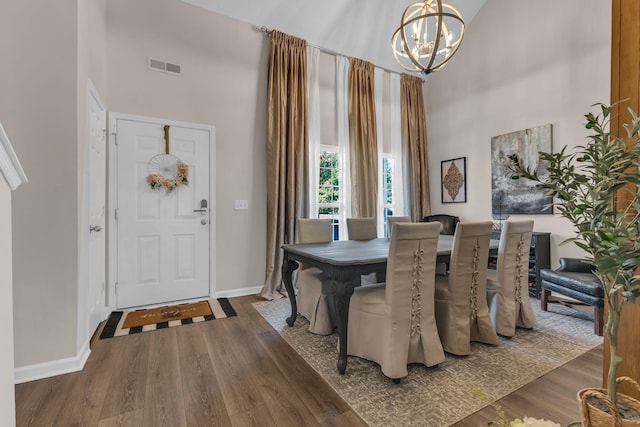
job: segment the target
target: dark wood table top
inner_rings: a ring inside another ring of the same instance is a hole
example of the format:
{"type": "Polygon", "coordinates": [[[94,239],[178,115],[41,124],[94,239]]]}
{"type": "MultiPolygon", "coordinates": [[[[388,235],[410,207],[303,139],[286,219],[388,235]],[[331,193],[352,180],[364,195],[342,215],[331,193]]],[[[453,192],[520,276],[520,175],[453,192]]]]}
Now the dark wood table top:
{"type": "MultiPolygon", "coordinates": [[[[309,259],[312,259],[324,264],[328,264],[336,266],[348,266],[374,264],[386,262],[388,255],[390,239],[386,238],[380,238],[366,241],[345,240],[335,241],[327,243],[297,244],[292,244],[282,245],[285,252],[309,259]]],[[[453,244],[454,236],[448,235],[440,235],[438,241],[438,247],[437,252],[438,258],[438,262],[442,262],[442,259],[450,257],[453,244]]],[[[490,242],[490,249],[496,250],[499,244],[499,240],[492,239],[490,242]]]]}

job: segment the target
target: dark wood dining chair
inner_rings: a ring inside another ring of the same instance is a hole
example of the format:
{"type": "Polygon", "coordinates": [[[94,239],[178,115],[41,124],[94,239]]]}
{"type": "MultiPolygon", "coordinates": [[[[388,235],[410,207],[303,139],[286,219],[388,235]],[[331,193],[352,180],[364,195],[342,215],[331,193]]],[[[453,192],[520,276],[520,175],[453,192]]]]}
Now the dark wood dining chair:
{"type": "Polygon", "coordinates": [[[433,215],[424,216],[421,221],[426,222],[432,222],[437,221],[441,223],[441,229],[440,234],[447,235],[454,235],[457,225],[460,221],[459,217],[446,214],[437,214],[433,215]]]}

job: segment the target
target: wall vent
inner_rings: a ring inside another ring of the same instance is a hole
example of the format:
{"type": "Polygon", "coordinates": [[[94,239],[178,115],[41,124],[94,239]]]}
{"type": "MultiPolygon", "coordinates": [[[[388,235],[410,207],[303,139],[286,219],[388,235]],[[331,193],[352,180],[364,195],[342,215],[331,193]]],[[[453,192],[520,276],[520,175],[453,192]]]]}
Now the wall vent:
{"type": "Polygon", "coordinates": [[[148,68],[155,71],[158,71],[177,76],[182,76],[181,65],[169,63],[156,59],[148,57],[148,68]]]}

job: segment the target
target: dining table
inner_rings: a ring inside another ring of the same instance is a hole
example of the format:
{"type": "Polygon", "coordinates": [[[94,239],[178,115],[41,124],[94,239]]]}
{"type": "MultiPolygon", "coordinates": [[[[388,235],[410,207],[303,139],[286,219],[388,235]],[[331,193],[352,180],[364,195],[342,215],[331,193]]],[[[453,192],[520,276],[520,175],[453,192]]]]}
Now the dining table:
{"type": "MultiPolygon", "coordinates": [[[[337,330],[339,338],[337,369],[340,374],[345,374],[347,363],[347,333],[349,308],[350,300],[355,288],[360,285],[360,276],[372,273],[380,273],[384,276],[386,269],[390,238],[378,238],[364,241],[348,240],[338,240],[326,243],[286,244],[282,246],[284,254],[282,269],[282,276],[291,306],[291,315],[285,319],[288,326],[293,326],[298,316],[296,297],[292,279],[294,271],[299,267],[300,263],[321,269],[329,276],[328,283],[336,304],[337,330]]],[[[453,245],[454,235],[439,235],[436,263],[449,263],[453,245]]],[[[490,239],[490,252],[496,253],[499,244],[499,240],[490,239]]]]}

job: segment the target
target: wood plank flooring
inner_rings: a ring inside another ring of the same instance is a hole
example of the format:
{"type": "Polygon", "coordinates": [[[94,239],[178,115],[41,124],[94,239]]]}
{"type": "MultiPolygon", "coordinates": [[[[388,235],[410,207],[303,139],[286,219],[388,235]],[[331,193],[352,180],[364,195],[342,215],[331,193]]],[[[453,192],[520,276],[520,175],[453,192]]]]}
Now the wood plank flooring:
{"type": "MultiPolygon", "coordinates": [[[[111,427],[118,426],[180,427],[231,426],[360,426],[366,425],[317,373],[307,365],[253,308],[250,303],[261,300],[255,295],[230,299],[239,316],[92,342],[92,352],[83,371],[16,385],[16,406],[17,426],[111,427]]],[[[579,411],[575,395],[580,388],[599,385],[602,377],[602,347],[598,347],[499,401],[509,418],[528,416],[552,419],[564,425],[579,420],[579,411]]],[[[496,418],[494,408],[487,407],[455,425],[460,426],[483,426],[496,418]]]]}

